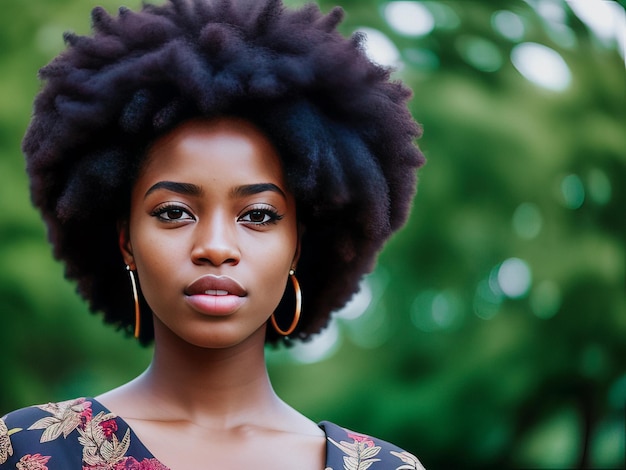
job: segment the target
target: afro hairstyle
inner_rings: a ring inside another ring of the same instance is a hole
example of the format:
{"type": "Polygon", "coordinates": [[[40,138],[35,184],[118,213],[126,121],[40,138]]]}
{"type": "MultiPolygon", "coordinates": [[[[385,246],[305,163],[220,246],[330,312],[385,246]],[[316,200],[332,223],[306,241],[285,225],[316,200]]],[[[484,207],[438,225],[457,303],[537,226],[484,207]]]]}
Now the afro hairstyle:
{"type": "MultiPolygon", "coordinates": [[[[33,116],[23,142],[33,204],[41,211],[56,257],[65,263],[65,277],[77,281],[77,289],[94,312],[103,312],[105,321],[132,333],[134,321],[132,292],[118,244],[117,223],[128,216],[131,189],[149,146],[159,137],[188,119],[227,116],[247,119],[268,136],[280,154],[288,186],[296,198],[298,221],[305,227],[298,272],[303,293],[302,318],[291,338],[307,339],[327,325],[331,312],[340,309],[358,289],[362,276],[371,271],[384,241],[406,221],[416,187],[416,171],[425,161],[415,142],[422,132],[405,105],[412,94],[401,82],[390,80],[390,70],[367,59],[361,33],[345,39],[336,29],[344,16],[341,7],[324,14],[313,3],[298,9],[286,8],[280,0],[169,0],[164,5],[145,4],[136,12],[123,7],[115,17],[98,7],[92,11],[93,33],[87,36],[65,33],[66,49],[39,71],[43,86],[35,100],[33,116]]],[[[153,338],[151,310],[142,297],[142,344],[149,344],[153,338]]],[[[286,294],[274,313],[280,325],[289,325],[294,310],[286,294]]],[[[268,327],[267,342],[276,343],[281,337],[268,327]]]]}

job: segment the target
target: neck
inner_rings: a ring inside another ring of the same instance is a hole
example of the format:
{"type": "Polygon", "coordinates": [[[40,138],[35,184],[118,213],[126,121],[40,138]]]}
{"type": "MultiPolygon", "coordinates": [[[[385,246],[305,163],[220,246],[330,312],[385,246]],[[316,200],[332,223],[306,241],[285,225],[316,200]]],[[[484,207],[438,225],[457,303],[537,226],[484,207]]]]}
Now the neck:
{"type": "Polygon", "coordinates": [[[160,330],[160,325],[156,325],[155,353],[149,369],[136,382],[142,393],[169,415],[208,427],[230,427],[261,419],[267,414],[280,409],[282,403],[273,390],[267,372],[264,354],[265,331],[262,329],[243,343],[230,348],[218,349],[209,349],[196,347],[160,330]]]}

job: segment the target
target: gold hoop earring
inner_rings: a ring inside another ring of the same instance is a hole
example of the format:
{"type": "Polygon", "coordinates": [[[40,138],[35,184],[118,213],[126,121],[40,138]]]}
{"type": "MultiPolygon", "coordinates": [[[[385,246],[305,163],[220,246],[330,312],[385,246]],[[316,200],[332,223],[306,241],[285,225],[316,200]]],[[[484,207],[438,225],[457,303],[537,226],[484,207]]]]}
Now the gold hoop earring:
{"type": "Polygon", "coordinates": [[[278,325],[275,318],[274,313],[271,317],[271,322],[274,328],[280,335],[284,336],[288,336],[295,330],[300,318],[301,312],[301,308],[302,298],[301,289],[298,281],[295,275],[295,271],[292,269],[289,273],[295,292],[296,304],[294,318],[290,326],[287,330],[282,330],[278,325]]]}
{"type": "Polygon", "coordinates": [[[140,307],[138,294],[137,285],[134,272],[131,268],[130,265],[126,265],[126,268],[129,273],[130,278],[132,287],[134,301],[135,311],[135,320],[134,337],[138,339],[140,332],[140,307]]]}

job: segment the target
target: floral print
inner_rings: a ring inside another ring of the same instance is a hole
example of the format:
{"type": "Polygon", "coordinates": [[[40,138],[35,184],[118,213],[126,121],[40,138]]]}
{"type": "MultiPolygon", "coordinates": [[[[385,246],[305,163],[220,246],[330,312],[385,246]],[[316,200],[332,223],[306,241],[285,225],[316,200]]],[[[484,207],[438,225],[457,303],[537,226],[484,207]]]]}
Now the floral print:
{"type": "Polygon", "coordinates": [[[0,465],[7,461],[8,457],[13,455],[13,451],[10,438],[8,433],[8,429],[4,421],[5,420],[0,419],[0,465]]]}
{"type": "MultiPolygon", "coordinates": [[[[105,408],[96,399],[78,398],[78,399],[26,408],[12,413],[0,419],[0,470],[168,470],[139,440],[125,421],[105,408]]],[[[415,456],[389,443],[361,434],[349,431],[329,422],[322,422],[319,426],[325,432],[327,440],[325,470],[425,470],[415,456]]]]}
{"type": "Polygon", "coordinates": [[[83,448],[83,460],[84,464],[83,468],[112,468],[123,459],[130,445],[130,428],[126,429],[126,432],[121,440],[114,434],[113,429],[117,430],[117,425],[114,426],[110,423],[115,419],[115,415],[101,411],[86,424],[84,428],[78,430],[80,435],[78,439],[83,448]]]}
{"type": "Polygon", "coordinates": [[[356,433],[340,428],[332,423],[325,422],[321,424],[325,429],[328,441],[332,446],[327,447],[327,470],[382,470],[425,470],[417,458],[413,455],[389,443],[362,434],[356,433]],[[342,436],[346,438],[338,441],[334,436],[342,436]],[[339,457],[341,457],[341,466],[338,465],[339,457]],[[337,466],[328,466],[329,463],[333,463],[337,466]]]}
{"type": "Polygon", "coordinates": [[[21,458],[19,462],[15,465],[18,470],[48,470],[47,463],[51,456],[42,456],[39,454],[30,455],[32,454],[27,454],[21,458]]]}
{"type": "Polygon", "coordinates": [[[95,466],[83,466],[83,470],[168,470],[170,469],[159,462],[159,461],[154,458],[146,458],[141,461],[137,461],[134,457],[125,457],[114,465],[104,464],[99,464],[95,466]]]}
{"type": "Polygon", "coordinates": [[[13,454],[13,449],[10,437],[13,434],[22,430],[21,428],[16,428],[9,430],[4,420],[5,419],[0,419],[0,465],[6,462],[13,454]]]}
{"type": "Polygon", "coordinates": [[[423,469],[422,465],[415,456],[405,451],[399,452],[391,451],[390,453],[398,458],[404,462],[404,464],[396,468],[396,470],[418,470],[423,469]]]}
{"type": "Polygon", "coordinates": [[[79,399],[57,403],[53,403],[37,406],[42,410],[51,413],[53,416],[47,416],[39,420],[29,427],[28,430],[36,430],[43,429],[44,431],[41,436],[40,441],[42,443],[52,441],[58,438],[62,435],[65,439],[77,428],[84,425],[84,417],[91,414],[85,411],[91,407],[91,402],[87,401],[83,398],[79,399]]]}
{"type": "Polygon", "coordinates": [[[354,442],[344,441],[337,442],[328,436],[328,441],[342,450],[346,454],[344,458],[344,468],[347,470],[366,470],[374,463],[381,460],[375,457],[379,454],[381,447],[375,445],[373,440],[369,437],[348,432],[347,436],[354,442]]]}

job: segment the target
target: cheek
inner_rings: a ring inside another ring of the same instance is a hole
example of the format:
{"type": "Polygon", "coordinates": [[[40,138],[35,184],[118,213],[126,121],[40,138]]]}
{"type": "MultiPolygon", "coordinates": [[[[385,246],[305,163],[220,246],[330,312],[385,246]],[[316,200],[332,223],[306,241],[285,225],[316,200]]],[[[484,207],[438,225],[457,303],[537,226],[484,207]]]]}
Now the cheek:
{"type": "Polygon", "coordinates": [[[288,278],[288,274],[293,265],[294,257],[297,245],[297,233],[294,226],[293,231],[290,226],[289,228],[276,237],[268,237],[250,245],[250,250],[246,250],[242,257],[242,261],[249,266],[254,266],[254,276],[260,280],[260,284],[268,302],[272,302],[274,308],[282,298],[288,278]],[[247,258],[248,262],[244,262],[247,258]]]}
{"type": "Polygon", "coordinates": [[[258,256],[267,263],[268,269],[272,268],[287,272],[291,269],[296,252],[297,244],[297,231],[295,226],[291,224],[283,228],[277,236],[268,238],[262,242],[262,246],[259,250],[258,256]]]}
{"type": "Polygon", "coordinates": [[[253,266],[256,274],[269,280],[276,281],[276,279],[286,276],[291,268],[293,258],[295,251],[295,243],[288,239],[275,239],[261,242],[251,246],[242,253],[242,265],[253,266]]]}
{"type": "Polygon", "coordinates": [[[171,274],[177,255],[174,247],[167,243],[167,239],[156,237],[148,230],[140,225],[131,226],[131,240],[133,248],[134,259],[137,266],[137,271],[142,291],[149,305],[154,294],[162,293],[164,283],[171,274]]]}

